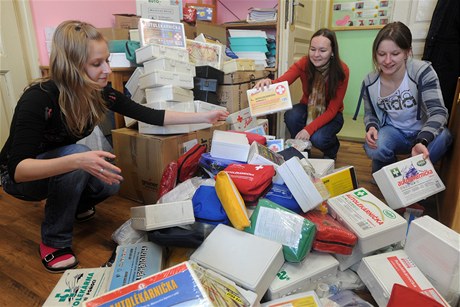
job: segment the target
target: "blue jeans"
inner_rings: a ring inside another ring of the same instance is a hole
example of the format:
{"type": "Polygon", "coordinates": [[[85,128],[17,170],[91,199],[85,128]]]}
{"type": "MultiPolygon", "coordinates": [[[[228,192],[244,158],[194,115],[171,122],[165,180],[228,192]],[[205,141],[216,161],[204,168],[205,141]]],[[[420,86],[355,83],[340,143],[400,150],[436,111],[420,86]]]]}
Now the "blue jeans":
{"type": "MultiPolygon", "coordinates": [[[[324,156],[334,159],[336,158],[340,145],[337,135],[344,125],[343,115],[340,111],[331,121],[319,129],[310,136],[310,140],[313,146],[323,152],[324,156]]],[[[285,112],[284,120],[292,138],[295,138],[298,132],[304,128],[306,124],[308,107],[306,104],[298,103],[291,109],[285,112]]]]}
{"type": "MultiPolygon", "coordinates": [[[[46,245],[56,248],[70,247],[72,244],[72,239],[73,227],[76,213],[85,211],[109,197],[117,193],[119,189],[119,185],[109,185],[105,183],[83,170],[75,170],[67,173],[44,179],[33,181],[20,183],[16,183],[12,181],[8,174],[2,174],[2,185],[5,192],[20,199],[28,201],[38,201],[46,199],[45,212],[44,220],[41,227],[42,242],[46,245]]],[[[85,145],[75,144],[62,147],[39,155],[36,159],[48,159],[60,157],[92,150],[85,145]]]]}
{"type": "MultiPolygon", "coordinates": [[[[372,159],[372,174],[385,166],[396,162],[396,155],[403,154],[410,154],[419,131],[411,132],[411,133],[402,131],[390,125],[387,125],[380,128],[378,132],[377,147],[376,149],[370,149],[366,142],[363,146],[368,157],[372,159]]],[[[429,157],[430,161],[434,164],[439,161],[449,148],[449,147],[452,142],[452,137],[448,129],[446,128],[431,142],[428,145],[429,157]]]]}

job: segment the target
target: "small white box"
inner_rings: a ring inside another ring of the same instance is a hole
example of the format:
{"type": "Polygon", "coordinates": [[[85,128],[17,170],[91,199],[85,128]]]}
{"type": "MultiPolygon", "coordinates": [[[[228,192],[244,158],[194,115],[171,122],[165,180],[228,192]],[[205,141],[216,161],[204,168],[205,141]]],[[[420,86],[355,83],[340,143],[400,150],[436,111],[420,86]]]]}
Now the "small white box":
{"type": "Polygon", "coordinates": [[[249,108],[245,108],[243,109],[232,113],[227,117],[226,122],[230,124],[230,130],[243,131],[253,128],[257,126],[257,118],[252,116],[251,115],[250,110],[249,108]]]}
{"type": "Polygon", "coordinates": [[[145,106],[153,109],[160,110],[165,110],[181,112],[195,112],[195,106],[193,102],[193,101],[182,102],[170,101],[155,101],[157,102],[153,102],[145,104],[145,106]]]}
{"type": "Polygon", "coordinates": [[[153,125],[142,122],[138,122],[138,129],[139,133],[144,134],[155,134],[159,135],[180,134],[187,133],[208,128],[209,128],[213,125],[205,123],[189,124],[181,124],[167,125],[161,126],[153,125]]]}
{"type": "Polygon", "coordinates": [[[289,189],[304,213],[314,208],[323,202],[323,198],[309,176],[304,169],[300,160],[298,157],[293,157],[285,162],[277,168],[277,172],[279,173],[289,189]]]}
{"type": "Polygon", "coordinates": [[[135,66],[135,64],[130,62],[126,57],[125,53],[110,53],[109,62],[110,60],[110,66],[113,67],[117,68],[118,67],[131,67],[135,66]]]}
{"type": "Polygon", "coordinates": [[[194,100],[195,106],[195,111],[198,112],[206,112],[216,110],[222,110],[226,111],[227,110],[226,107],[206,102],[199,100],[194,100]]]}
{"type": "Polygon", "coordinates": [[[391,208],[396,209],[408,206],[437,193],[444,190],[445,186],[436,172],[430,160],[424,160],[422,154],[402,160],[384,167],[380,170],[374,173],[373,176],[383,195],[386,201],[391,208]]]}
{"type": "Polygon", "coordinates": [[[336,219],[343,224],[358,237],[358,241],[357,245],[363,254],[368,253],[397,242],[404,240],[407,228],[407,221],[393,210],[364,188],[360,188],[329,199],[327,201],[329,206],[330,214],[336,219]]]}
{"type": "Polygon", "coordinates": [[[139,77],[144,74],[144,68],[142,67],[137,67],[132,74],[128,80],[125,85],[126,88],[130,93],[133,96],[136,91],[139,90],[139,77]]]}
{"type": "Polygon", "coordinates": [[[187,89],[193,89],[194,85],[193,78],[191,75],[180,73],[164,71],[157,71],[150,73],[145,73],[139,77],[139,85],[140,89],[152,88],[161,86],[170,85],[181,87],[187,89]]]}
{"type": "Polygon", "coordinates": [[[145,95],[147,103],[159,101],[180,101],[182,102],[193,101],[194,98],[192,90],[187,89],[176,86],[170,85],[165,85],[157,87],[149,88],[145,89],[145,95]]]}
{"type": "Polygon", "coordinates": [[[320,177],[330,174],[334,171],[335,165],[335,161],[332,159],[323,159],[307,158],[308,162],[310,162],[314,169],[317,176],[320,177]]]}
{"type": "Polygon", "coordinates": [[[315,291],[309,291],[307,292],[303,292],[287,296],[271,301],[261,304],[261,307],[282,307],[299,306],[318,307],[322,307],[323,305],[320,300],[315,291]]]}
{"type": "Polygon", "coordinates": [[[245,162],[247,161],[250,148],[249,142],[246,135],[239,133],[227,131],[215,130],[213,133],[210,154],[213,157],[239,161],[241,162],[245,162]]]}
{"type": "Polygon", "coordinates": [[[266,300],[272,300],[297,293],[315,289],[318,282],[325,278],[337,275],[337,270],[339,263],[333,256],[327,253],[310,252],[303,262],[299,263],[293,263],[285,262],[277,275],[269,287],[265,295],[266,300]]]}
{"type": "Polygon", "coordinates": [[[156,71],[166,71],[183,73],[192,75],[194,77],[196,74],[195,65],[189,62],[183,61],[163,57],[143,62],[145,73],[148,73],[156,71]]]}
{"type": "Polygon", "coordinates": [[[141,206],[131,207],[131,215],[132,227],[135,229],[147,231],[176,226],[192,224],[195,220],[193,209],[193,205],[191,200],[177,202],[157,204],[141,206]]]}
{"type": "Polygon", "coordinates": [[[404,249],[407,254],[435,287],[452,306],[456,306],[458,300],[460,295],[460,276],[459,272],[460,260],[460,234],[437,221],[429,216],[423,216],[412,221],[410,225],[404,249]]]}
{"type": "Polygon", "coordinates": [[[225,61],[223,64],[223,68],[224,74],[228,74],[233,73],[239,71],[255,71],[255,61],[252,59],[231,59],[233,60],[225,61]]]}
{"type": "Polygon", "coordinates": [[[139,48],[135,50],[136,58],[136,64],[142,64],[147,61],[161,57],[164,57],[181,61],[189,62],[189,55],[188,51],[184,48],[180,47],[173,47],[156,44],[150,44],[139,48]]]}
{"type": "Polygon", "coordinates": [[[238,285],[245,289],[253,291],[257,294],[259,302],[269,286],[284,263],[284,258],[281,244],[276,242],[244,232],[223,224],[219,224],[189,258],[200,265],[216,272],[233,281],[238,285]]]}
{"type": "Polygon", "coordinates": [[[400,284],[418,291],[434,299],[444,306],[449,306],[439,293],[428,280],[410,258],[402,249],[396,251],[370,256],[363,258],[357,272],[359,276],[368,289],[379,306],[387,306],[394,283],[400,284]]]}

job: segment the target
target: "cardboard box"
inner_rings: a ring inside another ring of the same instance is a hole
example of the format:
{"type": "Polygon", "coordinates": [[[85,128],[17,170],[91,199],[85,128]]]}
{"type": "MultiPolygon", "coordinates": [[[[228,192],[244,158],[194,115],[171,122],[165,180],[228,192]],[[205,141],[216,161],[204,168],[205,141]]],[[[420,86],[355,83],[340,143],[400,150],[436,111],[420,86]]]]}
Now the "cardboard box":
{"type": "Polygon", "coordinates": [[[129,38],[129,31],[128,29],[114,28],[97,28],[98,32],[100,32],[108,41],[115,40],[128,40],[129,38]]]}
{"type": "Polygon", "coordinates": [[[151,204],[156,202],[158,198],[159,185],[163,171],[167,164],[178,159],[180,155],[184,153],[187,145],[199,143],[202,144],[207,144],[208,149],[211,148],[212,135],[214,130],[227,130],[227,123],[221,122],[210,128],[196,131],[187,134],[167,136],[148,135],[140,134],[137,130],[126,128],[117,129],[112,131],[114,152],[117,157],[116,161],[116,165],[122,169],[122,175],[124,179],[121,185],[119,195],[144,204],[151,204]]]}
{"type": "Polygon", "coordinates": [[[402,160],[384,167],[380,170],[374,173],[373,176],[383,195],[386,201],[391,208],[396,209],[408,206],[426,198],[439,192],[445,190],[445,186],[436,172],[430,160],[423,159],[423,155],[422,154],[402,160]]]}
{"type": "Polygon", "coordinates": [[[196,21],[195,28],[195,33],[196,33],[193,39],[197,36],[202,33],[219,41],[222,45],[227,45],[227,32],[225,27],[207,22],[201,21],[196,21]]]}
{"type": "Polygon", "coordinates": [[[128,29],[134,29],[138,28],[138,24],[139,20],[141,17],[134,14],[113,14],[115,18],[114,26],[115,28],[128,29]]]}
{"type": "Polygon", "coordinates": [[[263,79],[268,77],[268,71],[262,70],[257,70],[253,71],[239,71],[227,74],[224,74],[223,84],[235,84],[251,82],[252,84],[251,88],[256,84],[254,83],[258,80],[263,79]]]}
{"type": "Polygon", "coordinates": [[[249,107],[248,103],[247,94],[247,90],[252,86],[248,83],[241,83],[243,84],[227,85],[219,85],[217,92],[217,98],[220,105],[226,107],[229,112],[233,113],[238,111],[249,107]]]}

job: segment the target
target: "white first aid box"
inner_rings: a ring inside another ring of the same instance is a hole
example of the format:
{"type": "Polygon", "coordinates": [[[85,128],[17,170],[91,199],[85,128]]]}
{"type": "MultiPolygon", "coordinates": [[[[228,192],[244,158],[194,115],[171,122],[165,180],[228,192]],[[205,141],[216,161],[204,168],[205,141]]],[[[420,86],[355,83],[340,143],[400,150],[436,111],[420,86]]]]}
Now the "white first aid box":
{"type": "Polygon", "coordinates": [[[410,225],[404,249],[407,254],[414,262],[434,286],[452,306],[456,306],[458,300],[460,295],[460,276],[459,272],[460,260],[460,234],[434,219],[429,216],[423,216],[412,221],[410,225]]]}
{"type": "Polygon", "coordinates": [[[183,73],[192,75],[194,77],[196,74],[195,65],[187,61],[182,61],[168,58],[164,57],[159,57],[161,58],[154,59],[143,63],[145,73],[148,73],[156,71],[166,71],[183,73]]]}
{"type": "Polygon", "coordinates": [[[212,157],[239,161],[241,162],[245,162],[247,161],[250,148],[249,142],[246,135],[239,133],[227,131],[215,130],[213,133],[212,143],[210,153],[212,157]]]}
{"type": "Polygon", "coordinates": [[[402,249],[396,251],[370,256],[363,258],[357,272],[359,276],[368,289],[379,306],[387,306],[393,286],[396,283],[418,291],[434,299],[444,306],[449,306],[440,294],[428,280],[410,258],[402,249]]]}
{"type": "Polygon", "coordinates": [[[136,58],[136,64],[142,64],[147,61],[158,58],[163,57],[172,59],[186,62],[190,62],[189,59],[189,54],[186,48],[176,47],[167,46],[156,44],[150,44],[139,48],[135,50],[136,58]]]}
{"type": "Polygon", "coordinates": [[[358,237],[358,247],[363,254],[371,252],[394,243],[404,240],[407,229],[407,221],[393,210],[364,188],[359,188],[349,192],[345,193],[327,200],[331,215],[336,219],[343,224],[358,237]]]}
{"type": "Polygon", "coordinates": [[[177,86],[169,85],[165,85],[157,87],[149,88],[145,88],[145,96],[147,103],[155,102],[160,101],[181,101],[179,102],[193,101],[194,98],[192,90],[186,89],[177,86]]]}
{"type": "Polygon", "coordinates": [[[152,88],[161,86],[170,85],[187,89],[193,89],[194,85],[194,81],[192,76],[188,74],[172,72],[164,71],[154,71],[156,72],[146,73],[139,77],[139,85],[140,89],[152,88]]]}
{"type": "Polygon", "coordinates": [[[396,209],[408,206],[444,190],[445,186],[436,172],[430,160],[423,159],[423,155],[421,154],[400,161],[384,167],[380,170],[374,173],[373,176],[383,195],[386,201],[391,208],[396,209]]]}
{"type": "Polygon", "coordinates": [[[273,281],[270,285],[268,290],[265,295],[266,300],[272,300],[297,293],[312,290],[314,290],[319,282],[324,279],[336,275],[339,263],[331,254],[311,251],[302,263],[292,263],[286,262],[280,270],[273,281]]]}
{"type": "Polygon", "coordinates": [[[131,207],[131,224],[134,229],[147,231],[176,226],[192,224],[195,220],[193,209],[193,205],[191,200],[177,202],[157,204],[142,206],[131,207]]]}
{"type": "Polygon", "coordinates": [[[255,292],[260,300],[284,263],[284,258],[281,244],[234,228],[220,223],[189,258],[200,265],[216,272],[233,281],[242,288],[255,292]]]}

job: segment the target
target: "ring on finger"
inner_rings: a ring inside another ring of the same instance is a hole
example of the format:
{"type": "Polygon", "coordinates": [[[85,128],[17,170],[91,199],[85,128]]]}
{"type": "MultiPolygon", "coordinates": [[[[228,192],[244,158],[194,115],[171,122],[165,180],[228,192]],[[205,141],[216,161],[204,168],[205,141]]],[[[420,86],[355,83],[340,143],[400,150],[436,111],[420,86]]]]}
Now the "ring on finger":
{"type": "Polygon", "coordinates": [[[99,173],[103,174],[102,173],[104,172],[104,168],[101,168],[99,171],[99,173]]]}

